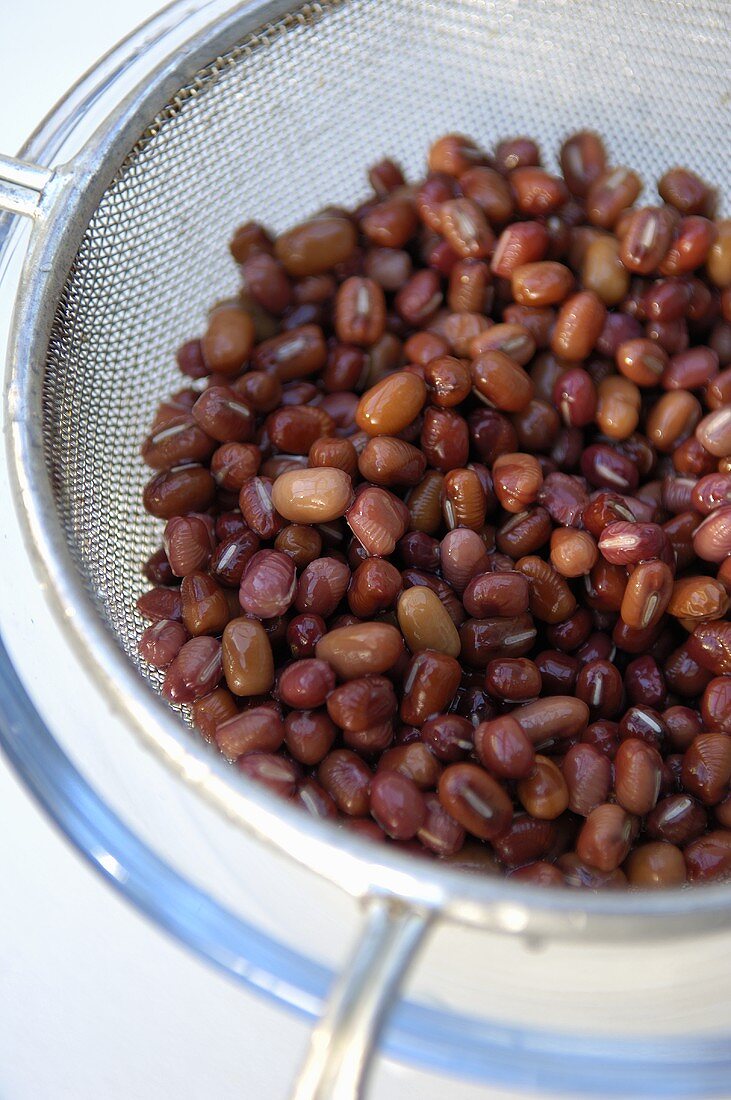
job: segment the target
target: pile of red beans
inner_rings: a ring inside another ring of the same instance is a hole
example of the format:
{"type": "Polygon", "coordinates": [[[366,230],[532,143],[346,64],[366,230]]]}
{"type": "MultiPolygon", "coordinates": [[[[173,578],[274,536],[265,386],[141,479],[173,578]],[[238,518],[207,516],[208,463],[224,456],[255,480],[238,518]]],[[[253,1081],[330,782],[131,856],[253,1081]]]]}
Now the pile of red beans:
{"type": "Polygon", "coordinates": [[[537,144],[525,138],[503,141],[490,154],[462,135],[448,134],[431,145],[425,179],[409,185],[395,162],[383,160],[368,171],[372,194],[353,212],[333,206],[276,237],[252,221],[237,229],[230,248],[243,280],[240,295],[213,308],[206,331],[176,353],[186,385],[160,405],[141,454],[155,472],[144,491],[145,508],[165,522],[163,546],[144,566],[153,587],[137,603],[149,625],[138,644],[143,660],[166,671],[162,693],[174,704],[188,704],[196,728],[242,770],[308,811],[371,838],[473,870],[547,885],[591,888],[672,886],[731,877],[731,335],[731,220],[714,220],[714,190],[686,168],[672,168],[658,182],[659,201],[637,206],[643,185],[632,169],[609,165],[600,137],[581,131],[561,145],[559,176],[542,167],[537,144]]]}

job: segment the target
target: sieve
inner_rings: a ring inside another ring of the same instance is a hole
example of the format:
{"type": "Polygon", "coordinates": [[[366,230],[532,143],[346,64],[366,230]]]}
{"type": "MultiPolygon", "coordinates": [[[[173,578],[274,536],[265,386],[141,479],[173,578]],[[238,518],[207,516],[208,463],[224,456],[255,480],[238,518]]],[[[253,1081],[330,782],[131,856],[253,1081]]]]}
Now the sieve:
{"type": "Polygon", "coordinates": [[[500,135],[534,133],[549,152],[569,130],[590,126],[604,134],[612,160],[640,168],[647,184],[671,163],[685,163],[724,188],[729,178],[729,87],[727,9],[724,0],[687,5],[669,0],[619,6],[608,0],[583,5],[571,0],[325,0],[295,8],[281,0],[229,3],[173,3],[168,21],[181,27],[168,56],[116,105],[73,159],[47,168],[27,159],[0,158],[0,208],[33,220],[8,350],[9,454],[15,496],[31,555],[50,604],[81,659],[103,685],[129,727],[186,783],[246,831],[363,902],[363,930],[317,1029],[294,1095],[300,1100],[358,1096],[385,1017],[428,929],[444,921],[515,935],[593,943],[696,935],[731,925],[731,894],[726,886],[653,895],[573,896],[499,880],[474,878],[367,844],[280,802],[227,766],[193,735],[157,694],[159,679],[139,663],[135,646],[143,625],[133,606],[143,587],[139,565],[159,543],[159,525],[143,512],[140,493],[147,475],[138,457],[139,443],[158,401],[177,384],[172,350],[202,327],[208,305],[238,288],[226,245],[236,224],[251,217],[281,231],[326,202],[353,204],[364,196],[363,166],[389,153],[416,179],[428,143],[444,131],[461,130],[490,146],[500,135]]]}

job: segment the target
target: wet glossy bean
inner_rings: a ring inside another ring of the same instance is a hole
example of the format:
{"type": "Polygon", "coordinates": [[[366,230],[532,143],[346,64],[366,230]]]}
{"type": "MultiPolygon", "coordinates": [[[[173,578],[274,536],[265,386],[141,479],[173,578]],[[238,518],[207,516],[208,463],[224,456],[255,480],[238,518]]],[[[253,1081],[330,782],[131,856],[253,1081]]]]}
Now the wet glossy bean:
{"type": "Polygon", "coordinates": [[[438,794],[441,805],[466,831],[479,838],[489,840],[501,834],[512,818],[512,805],[504,789],[481,768],[470,764],[454,764],[445,769],[439,781],[438,794]]]}

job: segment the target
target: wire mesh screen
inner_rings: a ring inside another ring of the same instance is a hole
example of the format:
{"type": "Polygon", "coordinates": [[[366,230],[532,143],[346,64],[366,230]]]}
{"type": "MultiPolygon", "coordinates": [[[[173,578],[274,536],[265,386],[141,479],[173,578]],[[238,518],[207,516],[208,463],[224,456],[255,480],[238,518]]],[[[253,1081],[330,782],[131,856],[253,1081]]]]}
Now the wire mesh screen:
{"type": "MultiPolygon", "coordinates": [[[[640,169],[648,184],[672,164],[685,163],[719,186],[728,185],[730,95],[725,0],[691,4],[666,0],[621,5],[612,0],[418,0],[343,0],[308,5],[232,49],[185,87],[141,135],[88,225],[57,310],[45,373],[44,426],[48,466],[60,520],[76,563],[107,622],[133,661],[141,626],[133,601],[146,586],[139,566],[161,540],[162,524],[143,514],[140,494],[149,474],[139,458],[139,447],[160,397],[186,384],[175,368],[174,348],[203,330],[208,305],[237,290],[239,279],[226,245],[235,225],[253,218],[279,231],[326,203],[350,204],[366,194],[365,165],[390,154],[416,179],[430,141],[446,130],[465,131],[489,148],[500,137],[523,133],[538,137],[549,166],[565,133],[587,125],[604,134],[612,161],[640,169]]],[[[645,200],[656,198],[654,187],[646,187],[645,200]]]]}

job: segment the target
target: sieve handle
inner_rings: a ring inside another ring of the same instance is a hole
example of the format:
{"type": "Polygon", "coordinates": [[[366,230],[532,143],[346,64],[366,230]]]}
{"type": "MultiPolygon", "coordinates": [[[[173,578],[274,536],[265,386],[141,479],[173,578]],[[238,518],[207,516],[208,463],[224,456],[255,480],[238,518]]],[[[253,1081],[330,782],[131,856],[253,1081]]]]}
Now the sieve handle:
{"type": "Polygon", "coordinates": [[[52,171],[34,164],[0,154],[0,210],[32,217],[38,216],[40,199],[46,186],[53,175],[52,171]]]}
{"type": "Polygon", "coordinates": [[[313,1031],[307,1056],[292,1094],[292,1100],[357,1100],[363,1096],[367,1076],[375,1051],[378,1038],[402,981],[429,926],[431,914],[385,898],[376,898],[369,901],[363,930],[343,973],[335,980],[324,1015],[313,1031]]]}

